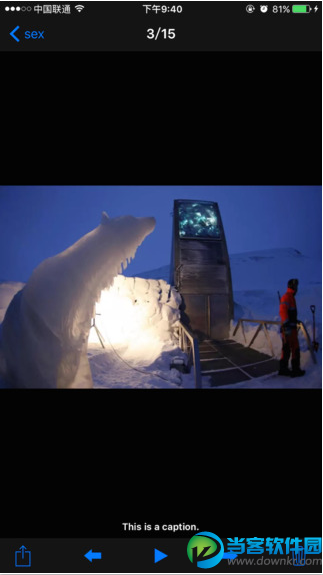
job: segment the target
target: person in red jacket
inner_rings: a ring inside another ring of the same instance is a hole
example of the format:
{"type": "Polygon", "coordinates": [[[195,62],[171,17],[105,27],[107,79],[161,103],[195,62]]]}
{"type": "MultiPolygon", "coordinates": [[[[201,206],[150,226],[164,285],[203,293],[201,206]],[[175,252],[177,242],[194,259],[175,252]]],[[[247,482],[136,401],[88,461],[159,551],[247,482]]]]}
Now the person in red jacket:
{"type": "Polygon", "coordinates": [[[280,309],[279,311],[282,323],[281,330],[283,344],[280,364],[279,375],[284,375],[294,377],[304,376],[305,371],[300,369],[300,351],[298,339],[297,328],[298,319],[297,318],[297,310],[295,298],[298,288],[298,279],[292,279],[288,281],[288,287],[287,291],[282,297],[280,301],[280,309]],[[290,355],[292,355],[292,371],[290,371],[288,367],[290,355]]]}

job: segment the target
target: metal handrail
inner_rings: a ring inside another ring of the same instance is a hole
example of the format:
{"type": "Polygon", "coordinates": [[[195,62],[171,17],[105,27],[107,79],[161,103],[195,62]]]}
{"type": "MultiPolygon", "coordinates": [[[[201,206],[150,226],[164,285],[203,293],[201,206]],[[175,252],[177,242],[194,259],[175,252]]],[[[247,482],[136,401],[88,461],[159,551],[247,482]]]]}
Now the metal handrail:
{"type": "Polygon", "coordinates": [[[202,387],[201,371],[200,362],[200,357],[199,353],[198,340],[188,328],[181,322],[179,322],[179,334],[180,346],[183,352],[188,354],[188,340],[190,341],[191,347],[189,355],[189,365],[193,365],[194,369],[195,385],[196,388],[201,389],[202,387]]]}
{"type": "MultiPolygon", "coordinates": [[[[283,324],[279,321],[266,320],[252,319],[240,318],[237,324],[233,333],[233,337],[237,332],[240,326],[241,327],[245,342],[247,344],[243,323],[246,322],[259,324],[257,329],[248,346],[249,348],[253,343],[263,327],[273,358],[275,356],[272,344],[269,333],[267,329],[267,324],[272,325],[277,325],[281,326],[283,324]]],[[[315,364],[317,364],[317,360],[312,347],[310,338],[306,328],[303,322],[299,321],[297,325],[300,327],[308,348],[311,354],[312,359],[315,364]]]]}

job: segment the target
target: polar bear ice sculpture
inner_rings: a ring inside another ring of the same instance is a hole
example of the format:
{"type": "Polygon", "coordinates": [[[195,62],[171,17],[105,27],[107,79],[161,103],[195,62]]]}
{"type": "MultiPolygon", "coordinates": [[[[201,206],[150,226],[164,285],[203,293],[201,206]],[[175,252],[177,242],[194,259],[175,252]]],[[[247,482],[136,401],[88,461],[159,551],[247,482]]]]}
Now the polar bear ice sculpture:
{"type": "Polygon", "coordinates": [[[14,387],[25,388],[88,388],[93,386],[89,363],[87,357],[87,344],[94,304],[100,297],[101,290],[110,286],[115,278],[121,271],[121,263],[125,267],[135,255],[137,248],[155,228],[155,219],[151,217],[141,218],[126,216],[110,219],[104,211],[101,224],[60,254],[45,260],[35,269],[25,287],[15,295],[8,308],[3,323],[2,340],[6,366],[6,378],[14,387]]]}

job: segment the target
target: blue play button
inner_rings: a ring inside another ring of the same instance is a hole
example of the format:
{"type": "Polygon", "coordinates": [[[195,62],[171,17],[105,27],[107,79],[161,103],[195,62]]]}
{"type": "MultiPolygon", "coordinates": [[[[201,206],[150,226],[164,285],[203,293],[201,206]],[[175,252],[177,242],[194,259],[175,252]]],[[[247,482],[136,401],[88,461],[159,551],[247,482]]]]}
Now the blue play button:
{"type": "Polygon", "coordinates": [[[167,557],[167,555],[157,549],[154,549],[154,563],[156,563],[163,559],[167,557]]]}

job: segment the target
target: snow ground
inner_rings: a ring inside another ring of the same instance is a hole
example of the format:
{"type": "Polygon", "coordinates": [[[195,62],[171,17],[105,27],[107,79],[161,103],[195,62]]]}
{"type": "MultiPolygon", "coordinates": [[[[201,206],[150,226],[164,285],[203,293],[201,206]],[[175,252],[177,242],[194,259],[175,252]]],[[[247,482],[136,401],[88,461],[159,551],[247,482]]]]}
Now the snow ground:
{"type": "MultiPolygon", "coordinates": [[[[186,389],[195,387],[193,371],[189,374],[183,374],[169,367],[174,357],[186,357],[177,346],[176,327],[179,317],[180,298],[175,290],[168,291],[169,265],[158,269],[142,273],[140,279],[119,275],[108,293],[102,292],[101,302],[97,306],[96,325],[104,339],[104,350],[101,345],[95,328],[91,328],[89,337],[88,354],[95,388],[148,389],[186,389]]],[[[314,303],[316,307],[316,341],[322,342],[322,262],[305,256],[293,249],[289,248],[230,255],[235,307],[235,318],[231,325],[231,336],[239,318],[279,320],[278,289],[282,295],[286,290],[286,282],[296,276],[300,282],[297,296],[298,316],[304,323],[312,338],[312,315],[309,308],[314,303]]],[[[322,353],[321,346],[316,356],[318,365],[314,365],[304,339],[300,334],[301,366],[307,371],[303,378],[291,379],[274,375],[212,389],[269,388],[322,388],[322,353]]],[[[24,284],[4,281],[0,286],[0,323],[11,299],[24,284]]],[[[275,354],[279,359],[281,350],[281,340],[278,326],[268,326],[275,354]]],[[[261,331],[253,346],[257,350],[270,354],[265,334],[261,331]]],[[[248,343],[257,329],[257,324],[246,323],[244,328],[248,343]]],[[[244,344],[242,333],[239,329],[234,339],[244,344]]],[[[203,387],[208,387],[208,378],[203,376],[203,387]]],[[[6,387],[6,383],[2,380],[0,387],[6,387]]]]}

